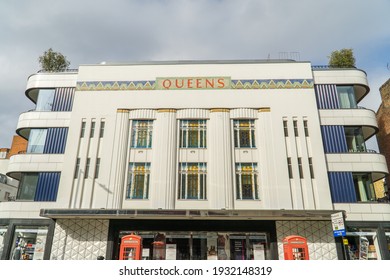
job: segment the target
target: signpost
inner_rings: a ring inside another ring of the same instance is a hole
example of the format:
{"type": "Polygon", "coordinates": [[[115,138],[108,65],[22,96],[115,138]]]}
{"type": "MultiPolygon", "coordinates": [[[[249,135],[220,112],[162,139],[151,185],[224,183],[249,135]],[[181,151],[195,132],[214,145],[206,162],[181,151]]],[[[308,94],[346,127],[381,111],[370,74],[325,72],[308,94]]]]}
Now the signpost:
{"type": "Polygon", "coordinates": [[[331,214],[332,225],[334,236],[335,237],[345,236],[346,235],[346,231],[345,229],[343,213],[341,212],[336,212],[338,213],[331,214]]]}

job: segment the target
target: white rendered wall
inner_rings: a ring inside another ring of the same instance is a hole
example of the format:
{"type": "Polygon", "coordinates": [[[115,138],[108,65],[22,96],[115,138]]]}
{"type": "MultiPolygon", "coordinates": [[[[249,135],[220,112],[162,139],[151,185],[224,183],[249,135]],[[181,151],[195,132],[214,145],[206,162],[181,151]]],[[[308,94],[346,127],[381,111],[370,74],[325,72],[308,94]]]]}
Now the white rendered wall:
{"type": "MultiPolygon", "coordinates": [[[[76,91],[70,119],[65,121],[69,124],[68,138],[62,166],[58,198],[51,208],[87,208],[199,209],[203,208],[212,209],[230,208],[237,209],[332,209],[326,166],[320,129],[320,122],[313,88],[236,89],[210,90],[122,90],[76,91]],[[207,161],[208,172],[207,176],[208,196],[206,201],[178,201],[177,196],[178,162],[192,157],[207,161]],[[240,201],[235,199],[234,188],[235,183],[234,165],[236,161],[258,160],[260,201],[240,201]],[[207,119],[208,148],[194,153],[178,149],[178,119],[190,117],[207,119]],[[143,201],[131,201],[123,199],[127,181],[128,163],[133,160],[141,162],[142,158],[151,162],[150,199],[143,201]],[[132,119],[154,119],[153,148],[142,153],[130,150],[130,129],[132,119]],[[255,118],[256,132],[256,149],[233,149],[231,120],[241,118],[255,118]],[[99,178],[84,177],[82,171],[90,157],[90,174],[94,173],[97,158],[101,159],[99,178]],[[299,137],[284,137],[283,118],[288,120],[290,135],[293,135],[292,122],[298,120],[299,137]],[[95,136],[98,132],[101,120],[105,122],[104,138],[88,137],[91,123],[95,122],[95,136]],[[288,179],[287,156],[293,159],[294,179],[288,179]],[[313,158],[315,179],[310,179],[308,163],[308,156],[313,158]],[[297,157],[302,158],[304,179],[298,177],[297,157]],[[80,177],[74,180],[76,158],[80,158],[80,177]],[[303,120],[308,120],[309,137],[304,137],[303,120]],[[81,124],[85,120],[86,137],[80,138],[81,124]],[[224,113],[218,109],[227,109],[224,113]]],[[[77,77],[77,81],[135,81],[154,80],[159,77],[216,77],[227,76],[235,79],[313,79],[310,63],[261,63],[256,64],[132,65],[101,65],[81,66],[77,77]]],[[[53,87],[58,84],[53,77],[47,78],[36,76],[30,78],[28,87],[53,87]]],[[[36,118],[32,114],[26,113],[20,122],[36,118]]],[[[48,171],[37,166],[35,171],[48,171]]],[[[37,202],[36,215],[40,209],[37,202]]],[[[69,85],[69,80],[62,85],[69,85]]]]}

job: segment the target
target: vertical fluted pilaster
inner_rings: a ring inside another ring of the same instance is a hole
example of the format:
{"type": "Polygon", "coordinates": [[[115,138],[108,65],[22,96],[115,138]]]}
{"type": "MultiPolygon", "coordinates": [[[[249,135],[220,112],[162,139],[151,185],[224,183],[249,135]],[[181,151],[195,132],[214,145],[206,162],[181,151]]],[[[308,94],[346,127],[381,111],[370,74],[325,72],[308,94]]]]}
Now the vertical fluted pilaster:
{"type": "Polygon", "coordinates": [[[129,150],[128,142],[129,132],[129,110],[123,109],[118,109],[117,111],[115,127],[114,143],[111,165],[110,180],[108,186],[108,193],[107,208],[122,208],[123,194],[126,187],[125,181],[127,169],[127,157],[129,150]]]}
{"type": "Polygon", "coordinates": [[[207,163],[208,177],[208,192],[210,204],[210,208],[219,209],[234,209],[233,200],[234,196],[233,181],[233,176],[234,174],[232,156],[233,149],[232,144],[230,117],[230,113],[229,109],[210,109],[210,118],[208,130],[208,140],[207,144],[209,153],[209,162],[207,163]]]}
{"type": "Polygon", "coordinates": [[[152,207],[156,209],[160,208],[163,209],[175,209],[175,201],[176,195],[175,188],[176,184],[175,183],[177,167],[177,146],[176,109],[161,109],[157,111],[157,117],[154,125],[153,126],[153,149],[151,169],[151,184],[150,188],[151,192],[151,198],[153,202],[152,207]]]}

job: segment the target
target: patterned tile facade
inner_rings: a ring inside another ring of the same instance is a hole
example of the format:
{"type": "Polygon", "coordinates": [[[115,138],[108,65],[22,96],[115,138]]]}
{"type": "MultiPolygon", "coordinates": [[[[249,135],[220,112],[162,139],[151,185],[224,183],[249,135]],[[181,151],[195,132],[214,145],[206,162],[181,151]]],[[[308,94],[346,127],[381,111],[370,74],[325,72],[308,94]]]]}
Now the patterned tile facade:
{"type": "Polygon", "coordinates": [[[276,229],[277,233],[278,247],[279,259],[282,260],[284,259],[283,243],[282,242],[283,238],[290,235],[299,235],[307,238],[309,254],[310,260],[337,260],[337,256],[336,245],[334,239],[333,233],[332,226],[330,221],[276,221],[276,229]]]}
{"type": "MultiPolygon", "coordinates": [[[[249,79],[247,80],[231,80],[230,86],[226,87],[231,89],[237,89],[241,90],[246,89],[289,89],[312,88],[314,87],[314,81],[311,79],[249,79]]],[[[158,89],[163,90],[163,88],[157,88],[157,83],[153,80],[148,81],[81,81],[77,82],[76,91],[113,91],[146,90],[154,90],[158,89]]],[[[213,90],[218,90],[218,88],[214,88],[213,90]]],[[[225,87],[222,89],[227,89],[225,87]]]]}
{"type": "Polygon", "coordinates": [[[108,220],[96,220],[92,219],[90,220],[58,219],[56,224],[51,254],[51,259],[64,260],[96,260],[97,256],[106,256],[108,229],[109,224],[108,220]]]}

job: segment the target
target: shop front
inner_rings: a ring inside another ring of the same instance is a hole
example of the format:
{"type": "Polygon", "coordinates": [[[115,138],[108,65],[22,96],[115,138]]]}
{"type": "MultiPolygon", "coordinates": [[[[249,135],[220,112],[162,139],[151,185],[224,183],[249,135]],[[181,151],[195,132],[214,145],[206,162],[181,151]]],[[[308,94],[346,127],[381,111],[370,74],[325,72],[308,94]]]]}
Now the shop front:
{"type": "Polygon", "coordinates": [[[374,222],[367,222],[363,223],[355,222],[348,222],[346,235],[343,239],[343,242],[345,250],[345,259],[352,260],[390,260],[390,223],[374,222]]]}
{"type": "Polygon", "coordinates": [[[275,227],[275,222],[271,221],[239,221],[229,220],[225,221],[211,220],[196,221],[178,220],[111,220],[110,225],[109,238],[112,250],[108,249],[108,258],[119,259],[119,251],[122,244],[122,238],[131,234],[136,234],[142,238],[142,260],[268,260],[277,259],[278,254],[277,249],[275,227]]]}
{"type": "Polygon", "coordinates": [[[12,219],[8,220],[0,220],[0,259],[7,260],[40,260],[49,259],[52,237],[54,229],[54,221],[45,219],[28,220],[22,219],[12,219]]]}

